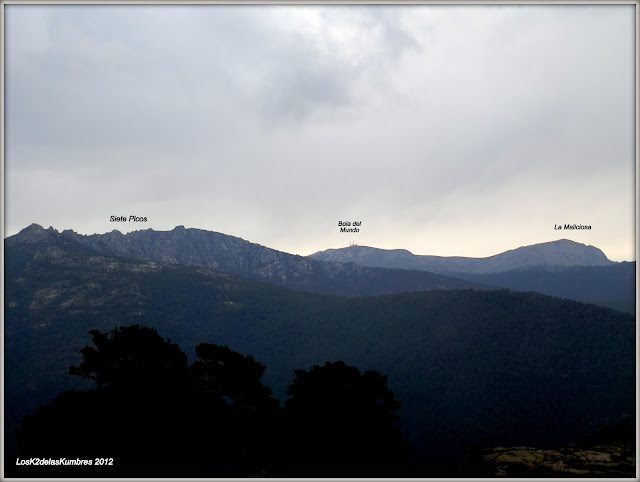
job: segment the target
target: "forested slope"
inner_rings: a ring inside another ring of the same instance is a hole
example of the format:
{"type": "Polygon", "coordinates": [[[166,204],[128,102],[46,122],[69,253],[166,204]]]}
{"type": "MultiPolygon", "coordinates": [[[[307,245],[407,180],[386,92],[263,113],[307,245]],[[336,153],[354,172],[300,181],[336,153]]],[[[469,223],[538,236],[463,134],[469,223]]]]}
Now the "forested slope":
{"type": "Polygon", "coordinates": [[[12,260],[6,267],[5,332],[5,404],[9,431],[22,414],[74,385],[67,368],[79,361],[79,349],[90,343],[89,329],[109,330],[115,326],[137,324],[155,327],[162,336],[180,344],[189,355],[197,343],[216,343],[253,356],[267,367],[263,381],[281,401],[294,370],[339,360],[364,370],[376,370],[389,376],[388,385],[402,403],[400,423],[411,443],[423,454],[455,454],[477,445],[561,443],[604,425],[633,417],[635,402],[635,318],[603,308],[536,294],[501,291],[433,291],[371,297],[341,297],[297,292],[199,268],[140,262],[57,246],[33,248],[7,251],[12,260]]]}

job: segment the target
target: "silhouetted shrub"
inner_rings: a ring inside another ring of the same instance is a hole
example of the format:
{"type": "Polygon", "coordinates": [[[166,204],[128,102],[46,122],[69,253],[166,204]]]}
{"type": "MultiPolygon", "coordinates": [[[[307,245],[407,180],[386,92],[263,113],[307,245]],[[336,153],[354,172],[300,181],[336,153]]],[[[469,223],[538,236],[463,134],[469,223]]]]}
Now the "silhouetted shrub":
{"type": "Polygon", "coordinates": [[[295,370],[295,378],[288,391],[291,398],[285,402],[289,445],[291,457],[290,475],[316,477],[363,477],[398,476],[404,467],[406,448],[399,431],[394,425],[397,420],[396,412],[401,406],[386,385],[386,377],[374,371],[368,371],[363,374],[356,368],[339,361],[321,366],[314,366],[309,371],[295,370]]]}

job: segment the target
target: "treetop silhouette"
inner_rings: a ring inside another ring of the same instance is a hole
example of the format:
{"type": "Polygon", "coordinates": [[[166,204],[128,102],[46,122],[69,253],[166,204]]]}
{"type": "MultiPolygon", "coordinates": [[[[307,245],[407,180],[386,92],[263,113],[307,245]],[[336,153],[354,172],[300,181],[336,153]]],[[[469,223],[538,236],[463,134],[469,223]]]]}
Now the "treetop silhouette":
{"type": "Polygon", "coordinates": [[[90,331],[95,347],[88,346],[80,350],[85,359],[78,367],[70,367],[70,374],[97,381],[99,390],[107,388],[124,390],[136,392],[163,389],[175,389],[187,379],[187,357],[176,344],[164,340],[155,329],[133,325],[126,327],[117,327],[108,334],[94,330],[90,331]]]}
{"type": "MultiPolygon", "coordinates": [[[[91,330],[94,346],[82,348],[83,362],[70,368],[70,373],[97,382],[97,390],[62,393],[48,405],[26,417],[17,433],[19,457],[32,457],[34,453],[64,457],[80,453],[83,457],[110,456],[115,465],[81,471],[70,469],[37,473],[44,476],[207,477],[245,477],[258,475],[295,476],[334,475],[343,476],[392,475],[403,453],[404,445],[394,424],[399,403],[386,385],[386,378],[373,370],[361,374],[358,369],[339,362],[313,367],[310,371],[296,370],[285,409],[279,409],[279,402],[271,397],[271,390],[260,382],[266,367],[251,356],[242,355],[225,346],[203,343],[196,347],[197,360],[188,366],[186,356],[176,344],[164,340],[154,329],[135,325],[115,328],[109,334],[91,330]]],[[[15,469],[29,471],[28,466],[15,469]]]]}
{"type": "Polygon", "coordinates": [[[190,370],[193,386],[196,392],[209,395],[224,403],[245,408],[277,408],[278,402],[271,397],[271,390],[260,382],[266,367],[251,356],[244,356],[224,346],[205,343],[196,346],[196,355],[200,358],[191,365],[190,370]]]}
{"type": "Polygon", "coordinates": [[[291,397],[285,403],[292,443],[291,449],[295,456],[294,475],[304,475],[318,477],[377,476],[398,476],[407,452],[407,448],[398,429],[394,426],[401,403],[396,400],[386,384],[388,378],[374,371],[368,371],[363,374],[356,368],[339,361],[334,363],[327,362],[322,366],[314,366],[309,370],[295,370],[295,378],[287,393],[291,397]]]}

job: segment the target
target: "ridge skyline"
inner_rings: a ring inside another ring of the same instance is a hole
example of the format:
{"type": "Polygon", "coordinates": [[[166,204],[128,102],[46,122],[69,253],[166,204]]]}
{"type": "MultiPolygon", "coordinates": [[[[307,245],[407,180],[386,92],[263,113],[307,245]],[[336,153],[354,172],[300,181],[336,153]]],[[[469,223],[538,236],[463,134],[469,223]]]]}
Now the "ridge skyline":
{"type": "Polygon", "coordinates": [[[83,237],[96,236],[102,236],[114,233],[126,236],[132,233],[149,231],[159,233],[166,233],[181,229],[186,230],[194,230],[225,235],[253,244],[283,253],[306,258],[312,258],[321,253],[354,249],[366,249],[389,253],[394,252],[402,252],[415,257],[430,257],[446,259],[485,260],[520,249],[566,242],[585,247],[596,249],[602,252],[606,259],[612,263],[635,262],[635,258],[618,260],[611,258],[598,246],[580,242],[565,237],[553,240],[521,245],[485,256],[470,256],[462,254],[449,255],[416,253],[406,248],[384,248],[362,244],[355,244],[334,248],[330,247],[304,255],[288,251],[267,245],[232,234],[202,228],[192,227],[187,228],[183,225],[177,225],[171,229],[159,229],[149,228],[126,231],[115,229],[102,233],[86,234],[76,231],[72,228],[59,230],[52,226],[46,228],[38,223],[33,222],[13,235],[5,235],[5,240],[13,237],[35,226],[45,231],[52,230],[60,234],[70,232],[83,237]]]}

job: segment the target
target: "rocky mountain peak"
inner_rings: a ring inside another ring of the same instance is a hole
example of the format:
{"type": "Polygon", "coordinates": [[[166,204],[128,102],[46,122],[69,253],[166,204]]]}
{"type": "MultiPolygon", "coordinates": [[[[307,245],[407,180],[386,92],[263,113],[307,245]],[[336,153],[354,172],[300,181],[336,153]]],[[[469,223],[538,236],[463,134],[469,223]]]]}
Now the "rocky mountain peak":
{"type": "Polygon", "coordinates": [[[38,244],[50,242],[60,233],[52,227],[45,229],[39,224],[34,223],[25,228],[16,235],[7,239],[7,240],[11,246],[11,243],[30,244],[38,244]]]}
{"type": "Polygon", "coordinates": [[[566,239],[559,240],[527,246],[508,251],[496,256],[501,256],[504,261],[516,262],[522,265],[534,265],[532,264],[569,266],[573,265],[580,266],[595,266],[613,264],[600,249],[593,246],[587,245],[566,239]]]}

